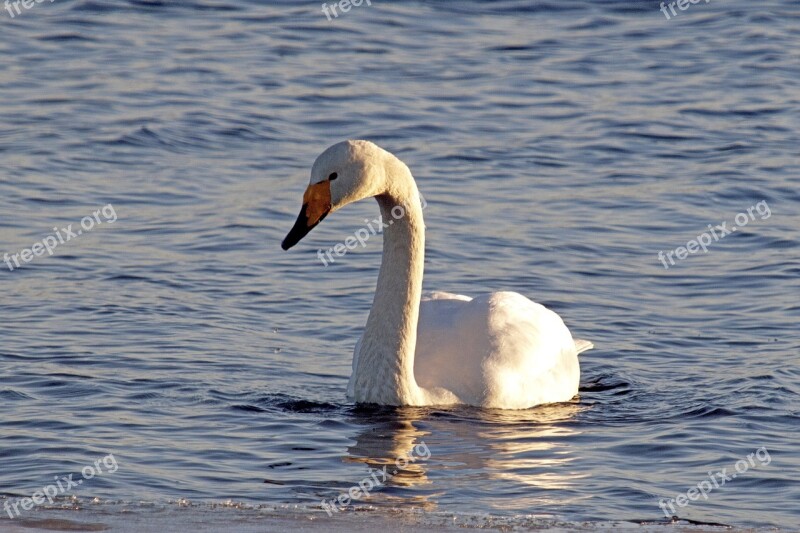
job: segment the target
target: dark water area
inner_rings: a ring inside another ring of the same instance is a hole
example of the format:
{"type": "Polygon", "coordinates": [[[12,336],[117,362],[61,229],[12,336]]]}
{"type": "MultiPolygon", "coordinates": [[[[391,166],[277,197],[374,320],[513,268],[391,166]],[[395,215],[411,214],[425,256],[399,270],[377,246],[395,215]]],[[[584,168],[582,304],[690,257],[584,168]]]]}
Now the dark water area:
{"type": "MultiPolygon", "coordinates": [[[[297,509],[327,521],[321,505],[424,444],[431,455],[404,468],[354,507],[383,512],[408,510],[559,523],[666,522],[660,502],[683,494],[727,469],[726,483],[675,509],[680,519],[745,527],[800,528],[800,331],[800,162],[800,4],[792,0],[698,2],[668,19],[653,1],[497,2],[373,1],[328,20],[317,2],[120,1],[108,2],[55,0],[0,18],[0,254],[16,255],[40,242],[59,244],[26,262],[0,264],[0,506],[26,498],[61,477],[92,466],[98,474],[27,514],[66,507],[116,510],[154,505],[297,509]],[[515,290],[559,312],[575,337],[591,339],[597,348],[581,355],[581,393],[573,402],[521,411],[491,411],[472,408],[370,408],[353,405],[344,398],[354,345],[369,313],[381,252],[380,236],[324,267],[316,254],[341,242],[378,213],[374,202],[363,202],[334,214],[289,253],[279,243],[294,221],[314,158],[327,146],[347,138],[369,138],[406,161],[427,201],[425,289],[476,295],[494,290],[515,290]],[[678,250],[714,230],[705,251],[678,250]],[[716,225],[737,230],[721,237],[716,225]]],[[[12,521],[2,509],[0,529],[12,521]]]]}

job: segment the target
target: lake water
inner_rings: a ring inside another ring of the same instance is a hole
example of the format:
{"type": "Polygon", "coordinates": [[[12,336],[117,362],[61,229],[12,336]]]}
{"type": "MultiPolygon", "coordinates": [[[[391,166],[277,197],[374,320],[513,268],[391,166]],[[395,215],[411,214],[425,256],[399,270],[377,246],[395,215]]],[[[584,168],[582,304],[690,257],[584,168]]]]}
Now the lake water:
{"type": "Polygon", "coordinates": [[[671,499],[682,524],[800,528],[800,331],[800,162],[800,5],[793,0],[699,2],[666,18],[655,1],[415,2],[372,0],[328,20],[318,2],[114,1],[57,0],[0,15],[0,254],[20,254],[20,266],[0,264],[0,505],[16,503],[69,475],[84,482],[13,518],[1,511],[0,529],[49,517],[104,522],[181,509],[175,525],[217,509],[231,520],[268,514],[330,529],[345,520],[415,516],[430,528],[464,524],[480,527],[648,527],[669,522],[659,503],[671,499]],[[408,163],[426,200],[427,252],[424,288],[474,295],[493,290],[516,290],[560,313],[575,337],[593,340],[597,348],[582,355],[581,395],[569,404],[506,412],[468,408],[378,409],[355,406],[344,399],[352,351],[370,308],[381,251],[379,236],[325,267],[316,254],[342,241],[378,213],[374,202],[363,202],[334,214],[289,253],[279,245],[295,218],[314,158],[329,145],[347,138],[370,138],[408,163]],[[332,518],[320,506],[398,458],[427,448],[429,453],[332,518]],[[56,246],[38,256],[23,251],[42,241],[56,246]],[[692,239],[709,240],[706,250],[680,251],[692,239]]]}

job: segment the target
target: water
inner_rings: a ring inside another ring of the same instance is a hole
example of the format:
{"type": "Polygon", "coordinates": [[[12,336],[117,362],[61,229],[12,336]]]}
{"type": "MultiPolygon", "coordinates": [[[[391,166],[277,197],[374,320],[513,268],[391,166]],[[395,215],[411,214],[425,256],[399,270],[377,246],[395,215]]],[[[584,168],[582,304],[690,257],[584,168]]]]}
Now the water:
{"type": "Polygon", "coordinates": [[[0,11],[0,253],[15,254],[104,207],[89,230],[13,271],[0,264],[2,299],[0,330],[0,499],[13,502],[112,453],[117,465],[24,516],[48,516],[49,507],[109,510],[235,507],[242,512],[295,512],[333,523],[319,506],[424,442],[431,458],[415,463],[355,506],[377,515],[412,508],[458,520],[489,515],[510,525],[664,523],[658,499],[675,497],[764,447],[746,472],[676,512],[683,519],[745,527],[797,528],[800,518],[798,273],[799,243],[800,7],[791,0],[700,2],[667,21],[655,2],[371,2],[328,21],[316,2],[104,2],[61,0],[36,4],[13,19],[0,11]],[[354,344],[368,313],[380,258],[380,237],[325,268],[316,253],[342,241],[378,212],[372,201],[337,212],[288,254],[278,246],[296,216],[312,161],[325,147],[345,138],[371,138],[409,164],[428,203],[425,288],[475,295],[489,290],[514,289],[558,311],[576,337],[592,339],[597,348],[582,355],[581,396],[571,403],[516,412],[451,409],[367,409],[349,404],[344,397],[354,344]],[[746,226],[665,269],[658,257],[764,201],[771,216],[754,211],[746,226]]]}

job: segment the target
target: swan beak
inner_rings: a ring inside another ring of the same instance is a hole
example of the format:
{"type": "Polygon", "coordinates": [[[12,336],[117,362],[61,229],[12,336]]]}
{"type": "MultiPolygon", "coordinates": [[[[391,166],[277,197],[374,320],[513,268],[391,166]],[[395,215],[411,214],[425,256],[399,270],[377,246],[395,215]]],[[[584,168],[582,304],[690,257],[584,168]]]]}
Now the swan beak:
{"type": "Polygon", "coordinates": [[[331,209],[331,199],[330,182],[327,180],[316,184],[310,185],[305,192],[303,199],[303,205],[300,213],[294,225],[281,244],[284,251],[294,246],[328,215],[331,209]]]}

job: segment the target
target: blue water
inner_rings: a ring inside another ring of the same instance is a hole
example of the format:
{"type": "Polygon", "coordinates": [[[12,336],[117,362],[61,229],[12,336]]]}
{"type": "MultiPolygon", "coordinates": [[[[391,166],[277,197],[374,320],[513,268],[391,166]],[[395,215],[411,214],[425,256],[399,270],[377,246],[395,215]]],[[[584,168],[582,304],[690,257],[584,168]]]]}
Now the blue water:
{"type": "Polygon", "coordinates": [[[328,21],[317,2],[109,1],[40,2],[13,18],[0,10],[0,254],[16,254],[103,208],[89,230],[12,270],[0,263],[0,504],[17,500],[112,453],[118,466],[25,515],[38,516],[53,508],[109,509],[180,505],[291,508],[328,521],[319,501],[331,499],[422,442],[431,453],[354,506],[380,513],[412,508],[457,516],[542,517],[543,523],[667,522],[658,500],[676,497],[762,447],[769,458],[676,512],[681,519],[743,527],[800,527],[800,368],[800,235],[800,5],[792,0],[699,2],[667,20],[655,1],[432,2],[372,1],[328,21]],[[375,202],[363,202],[334,214],[289,253],[278,246],[296,217],[312,161],[325,147],[346,138],[370,138],[408,163],[428,204],[425,288],[474,295],[503,288],[520,292],[558,311],[576,337],[593,340],[597,348],[582,355],[581,393],[572,403],[514,412],[471,409],[375,409],[353,406],[344,398],[353,347],[369,311],[382,248],[378,236],[325,268],[316,257],[377,215],[375,202]],[[665,269],[657,253],[671,251],[763,201],[771,216],[753,215],[745,226],[665,269]]]}

